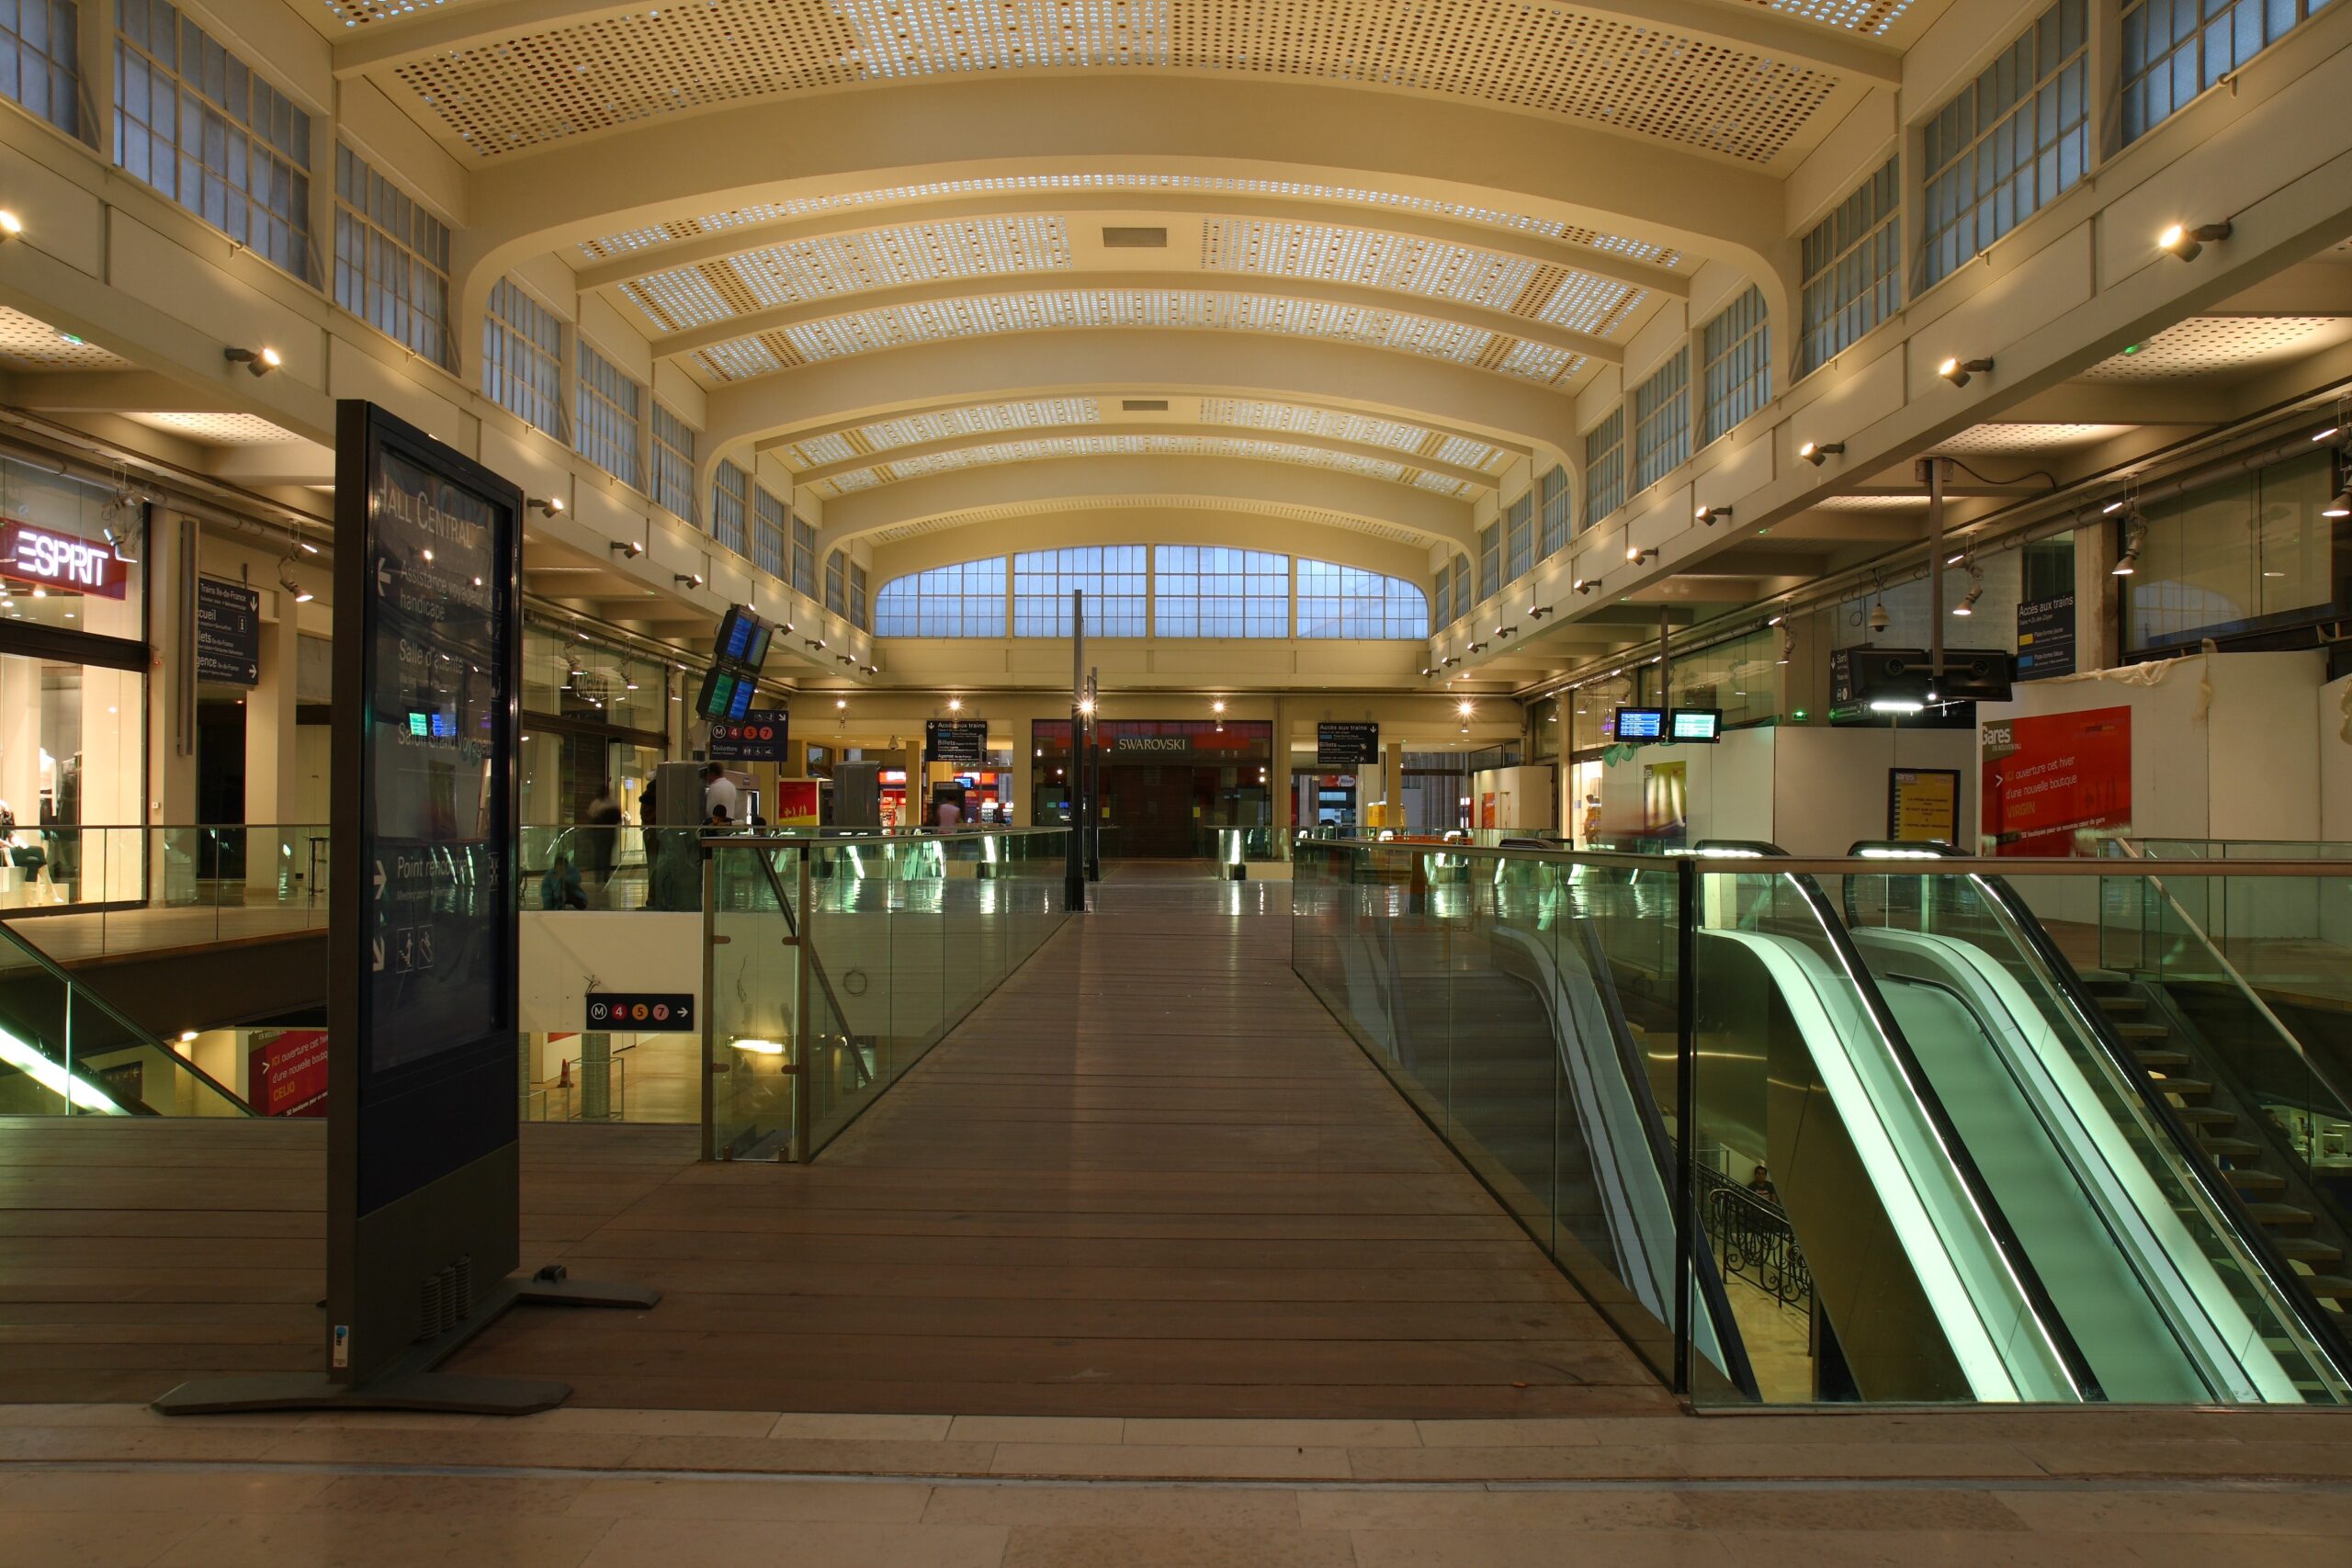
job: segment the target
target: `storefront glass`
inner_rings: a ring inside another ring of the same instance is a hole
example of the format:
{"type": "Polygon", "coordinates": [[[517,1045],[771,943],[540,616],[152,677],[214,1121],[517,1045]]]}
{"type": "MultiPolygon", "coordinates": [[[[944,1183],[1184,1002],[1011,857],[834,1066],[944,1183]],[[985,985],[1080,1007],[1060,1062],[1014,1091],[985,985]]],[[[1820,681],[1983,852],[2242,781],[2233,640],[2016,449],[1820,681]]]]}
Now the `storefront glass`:
{"type": "MultiPolygon", "coordinates": [[[[1179,858],[1211,853],[1211,829],[1272,825],[1272,725],[1261,721],[1104,720],[1098,730],[1105,858],[1179,858]]],[[[1048,825],[1069,821],[1069,721],[1043,719],[1033,724],[1032,758],[1036,824],[1048,825]]]]}

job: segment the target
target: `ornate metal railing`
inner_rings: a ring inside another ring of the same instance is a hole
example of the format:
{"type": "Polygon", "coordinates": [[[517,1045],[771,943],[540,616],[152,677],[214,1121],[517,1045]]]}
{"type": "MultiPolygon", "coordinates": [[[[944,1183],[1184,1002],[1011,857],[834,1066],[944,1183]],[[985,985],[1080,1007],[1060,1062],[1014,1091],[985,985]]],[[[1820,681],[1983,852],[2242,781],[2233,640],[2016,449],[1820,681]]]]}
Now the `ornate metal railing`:
{"type": "Polygon", "coordinates": [[[1811,1314],[1815,1288],[1810,1269],[1786,1215],[1778,1203],[1703,1166],[1697,1168],[1703,1231],[1713,1241],[1723,1274],[1740,1280],[1773,1297],[1780,1303],[1811,1314]]]}

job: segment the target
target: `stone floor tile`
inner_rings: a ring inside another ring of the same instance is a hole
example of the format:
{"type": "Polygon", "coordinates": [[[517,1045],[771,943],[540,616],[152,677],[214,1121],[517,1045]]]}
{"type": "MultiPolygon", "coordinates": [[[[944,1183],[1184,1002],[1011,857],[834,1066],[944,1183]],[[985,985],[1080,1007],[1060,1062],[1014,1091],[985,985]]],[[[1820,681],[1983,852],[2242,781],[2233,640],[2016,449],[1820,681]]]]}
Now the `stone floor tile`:
{"type": "Polygon", "coordinates": [[[944,1416],[786,1414],[777,1416],[766,1435],[780,1438],[841,1439],[898,1441],[940,1441],[946,1438],[954,1417],[944,1416]]]}
{"type": "Polygon", "coordinates": [[[745,1564],[789,1564],[791,1568],[999,1568],[1004,1558],[1007,1531],[996,1527],[944,1527],[880,1523],[802,1522],[781,1533],[773,1522],[711,1521],[684,1531],[673,1520],[625,1519],[613,1523],[610,1532],[587,1559],[587,1568],[745,1568],[745,1564]]]}
{"type": "Polygon", "coordinates": [[[1003,1568],[1355,1568],[1358,1561],[1349,1537],[1340,1532],[1137,1526],[1123,1527],[1015,1527],[1003,1556],[1003,1568]]]}
{"type": "Polygon", "coordinates": [[[1114,1444],[1122,1441],[1125,1421],[1116,1416],[1053,1417],[1049,1416],[960,1416],[953,1418],[947,1436],[951,1440],[1089,1444],[1114,1444]]]}
{"type": "Polygon", "coordinates": [[[590,1408],[566,1406],[525,1418],[525,1429],[645,1436],[763,1437],[771,1433],[780,1417],[774,1412],[702,1411],[590,1408]]]}

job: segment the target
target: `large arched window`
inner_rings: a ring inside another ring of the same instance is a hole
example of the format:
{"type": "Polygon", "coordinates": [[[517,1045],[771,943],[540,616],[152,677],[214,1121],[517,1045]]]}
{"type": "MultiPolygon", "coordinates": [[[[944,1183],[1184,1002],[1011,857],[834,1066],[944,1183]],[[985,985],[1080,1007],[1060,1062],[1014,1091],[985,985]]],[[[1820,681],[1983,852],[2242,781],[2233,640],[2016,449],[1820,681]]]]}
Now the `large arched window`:
{"type": "Polygon", "coordinates": [[[1166,637],[1282,638],[1290,636],[1290,558],[1286,555],[1224,547],[1160,545],[1155,547],[1153,606],[1156,635],[1166,637]]]}
{"type": "Polygon", "coordinates": [[[884,584],[875,603],[874,629],[877,636],[930,637],[1002,637],[1006,635],[1006,559],[998,557],[927,570],[884,584]]]}
{"type": "Polygon", "coordinates": [[[1387,639],[1421,639],[1430,633],[1428,601],[1420,589],[1409,581],[1336,563],[1303,558],[1297,561],[1297,636],[1302,638],[1387,639]]]}

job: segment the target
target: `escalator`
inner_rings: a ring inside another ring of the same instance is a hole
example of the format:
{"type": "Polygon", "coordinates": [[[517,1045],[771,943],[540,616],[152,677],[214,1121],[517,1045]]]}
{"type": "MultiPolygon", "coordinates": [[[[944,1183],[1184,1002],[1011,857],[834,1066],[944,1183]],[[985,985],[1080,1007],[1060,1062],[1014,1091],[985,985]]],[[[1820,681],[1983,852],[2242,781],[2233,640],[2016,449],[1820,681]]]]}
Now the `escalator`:
{"type": "Polygon", "coordinates": [[[251,1111],[238,1096],[0,921],[0,1116],[65,1115],[243,1117],[251,1111]]]}

